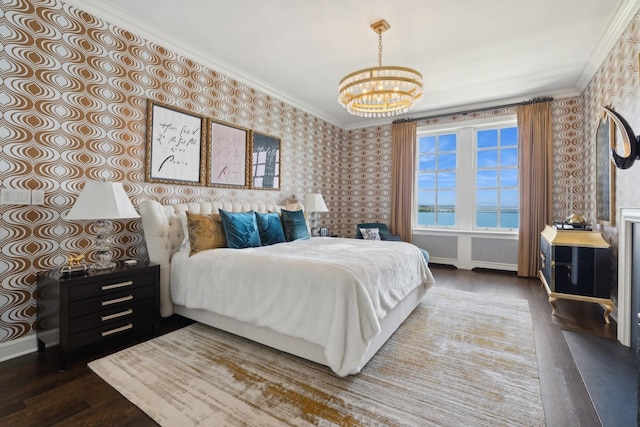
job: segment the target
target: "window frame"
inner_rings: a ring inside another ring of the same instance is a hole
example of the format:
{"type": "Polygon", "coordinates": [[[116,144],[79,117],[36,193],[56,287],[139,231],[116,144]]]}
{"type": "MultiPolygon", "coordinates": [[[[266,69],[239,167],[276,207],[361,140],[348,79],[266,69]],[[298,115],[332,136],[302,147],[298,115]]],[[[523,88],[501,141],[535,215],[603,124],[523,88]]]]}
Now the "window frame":
{"type": "MultiPolygon", "coordinates": [[[[488,233],[517,233],[519,228],[505,228],[497,227],[476,227],[477,183],[477,131],[482,130],[499,129],[518,126],[516,114],[507,116],[495,117],[462,121],[454,123],[446,123],[419,127],[416,132],[416,159],[414,167],[415,181],[412,198],[413,202],[412,223],[414,231],[424,230],[490,232],[488,233]],[[452,133],[457,134],[456,157],[456,206],[455,225],[451,226],[437,225],[418,225],[418,204],[420,163],[420,138],[426,136],[442,135],[452,133]],[[464,149],[471,154],[460,156],[464,149]]],[[[517,191],[520,192],[520,180],[518,179],[517,191]]],[[[518,162],[517,171],[521,167],[518,162]]],[[[521,149],[516,143],[516,149],[521,149]]]]}

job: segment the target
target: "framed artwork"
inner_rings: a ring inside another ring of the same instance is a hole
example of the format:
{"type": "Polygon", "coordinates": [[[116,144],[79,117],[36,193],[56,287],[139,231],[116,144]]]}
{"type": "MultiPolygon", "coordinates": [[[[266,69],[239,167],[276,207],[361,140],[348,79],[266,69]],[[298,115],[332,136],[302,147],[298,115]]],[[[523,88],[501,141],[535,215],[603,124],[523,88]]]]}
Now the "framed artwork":
{"type": "Polygon", "coordinates": [[[250,176],[250,169],[248,160],[249,156],[249,130],[242,128],[233,126],[225,123],[208,120],[208,154],[209,165],[208,169],[207,180],[209,186],[233,187],[248,188],[250,176]]]}
{"type": "Polygon", "coordinates": [[[204,155],[205,151],[204,141],[206,132],[205,119],[182,110],[149,100],[147,111],[147,127],[145,177],[148,182],[155,182],[177,184],[204,185],[205,179],[204,155]]]}
{"type": "Polygon", "coordinates": [[[281,140],[275,137],[257,132],[252,132],[252,163],[251,168],[252,172],[251,179],[251,187],[255,189],[280,190],[280,169],[281,147],[281,140]]]}
{"type": "Polygon", "coordinates": [[[596,221],[600,224],[613,226],[615,217],[615,204],[614,200],[615,196],[615,169],[610,157],[611,144],[615,141],[615,126],[611,119],[607,114],[603,114],[597,128],[596,139],[596,221]]]}

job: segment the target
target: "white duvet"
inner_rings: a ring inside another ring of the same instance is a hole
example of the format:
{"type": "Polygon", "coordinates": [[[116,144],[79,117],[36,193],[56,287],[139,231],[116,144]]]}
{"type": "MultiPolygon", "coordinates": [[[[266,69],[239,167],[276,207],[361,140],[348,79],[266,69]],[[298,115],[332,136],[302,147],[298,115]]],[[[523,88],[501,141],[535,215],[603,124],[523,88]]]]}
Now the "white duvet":
{"type": "Polygon", "coordinates": [[[173,255],[171,269],[171,293],[174,303],[191,308],[204,309],[242,321],[272,329],[280,333],[309,341],[323,347],[328,365],[339,375],[353,374],[370,342],[380,331],[380,319],[417,286],[429,287],[435,281],[419,249],[413,245],[404,242],[333,238],[314,238],[255,248],[241,249],[216,249],[204,251],[189,257],[187,251],[181,251],[173,255]]]}

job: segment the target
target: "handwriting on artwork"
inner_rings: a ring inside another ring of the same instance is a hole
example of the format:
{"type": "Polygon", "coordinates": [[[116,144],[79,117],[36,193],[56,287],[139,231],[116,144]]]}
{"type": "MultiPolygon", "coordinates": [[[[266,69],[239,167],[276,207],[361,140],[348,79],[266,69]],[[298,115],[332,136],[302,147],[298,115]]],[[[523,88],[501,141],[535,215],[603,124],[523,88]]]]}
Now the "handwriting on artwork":
{"type": "Polygon", "coordinates": [[[200,177],[202,119],[194,116],[155,105],[153,105],[153,121],[151,143],[151,177],[159,179],[200,182],[200,177]]]}
{"type": "Polygon", "coordinates": [[[210,169],[210,184],[231,185],[246,186],[247,137],[247,131],[222,124],[212,122],[210,129],[211,148],[210,169]]]}

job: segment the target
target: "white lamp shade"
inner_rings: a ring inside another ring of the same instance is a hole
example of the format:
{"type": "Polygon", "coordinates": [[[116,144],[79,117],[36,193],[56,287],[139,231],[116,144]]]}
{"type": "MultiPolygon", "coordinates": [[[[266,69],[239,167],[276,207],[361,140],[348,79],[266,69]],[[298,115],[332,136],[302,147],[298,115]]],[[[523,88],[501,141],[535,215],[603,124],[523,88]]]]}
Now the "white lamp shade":
{"type": "Polygon", "coordinates": [[[111,182],[87,182],[81,192],[72,208],[66,216],[66,220],[90,220],[140,218],[139,215],[133,206],[124,189],[121,183],[111,182]]]}
{"type": "Polygon", "coordinates": [[[321,194],[317,193],[310,193],[305,196],[304,207],[305,211],[310,212],[327,212],[329,211],[325,203],[321,194]]]}

